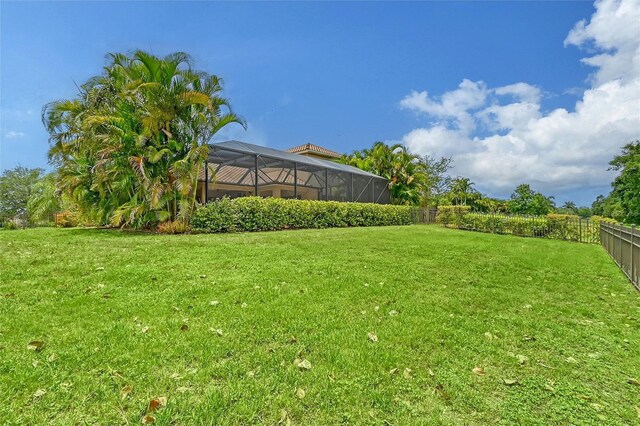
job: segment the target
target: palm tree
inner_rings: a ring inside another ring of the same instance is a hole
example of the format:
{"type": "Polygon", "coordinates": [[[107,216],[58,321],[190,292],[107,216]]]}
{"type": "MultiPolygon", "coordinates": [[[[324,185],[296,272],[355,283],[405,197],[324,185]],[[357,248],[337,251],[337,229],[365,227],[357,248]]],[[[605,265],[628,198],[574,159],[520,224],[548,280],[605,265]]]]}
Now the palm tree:
{"type": "Polygon", "coordinates": [[[111,54],[103,73],[83,84],[77,99],[49,103],[43,111],[43,119],[51,136],[50,158],[59,168],[61,187],[88,212],[93,212],[102,221],[118,226],[145,226],[166,220],[188,220],[196,204],[197,179],[208,152],[207,143],[215,133],[228,124],[237,123],[245,126],[244,121],[232,112],[228,101],[221,96],[222,80],[216,76],[191,69],[191,58],[186,53],[176,53],[160,58],[142,51],[136,51],[131,55],[111,54]]]}

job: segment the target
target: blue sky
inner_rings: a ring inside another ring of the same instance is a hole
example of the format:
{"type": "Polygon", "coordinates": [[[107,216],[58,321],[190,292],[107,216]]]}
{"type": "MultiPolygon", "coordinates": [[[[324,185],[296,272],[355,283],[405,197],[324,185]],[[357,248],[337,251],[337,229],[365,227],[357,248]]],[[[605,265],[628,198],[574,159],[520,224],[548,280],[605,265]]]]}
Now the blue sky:
{"type": "MultiPolygon", "coordinates": [[[[221,76],[235,111],[246,119],[250,129],[227,129],[219,138],[234,138],[282,149],[310,141],[343,153],[369,146],[376,140],[403,142],[418,154],[453,155],[456,166],[452,173],[472,177],[481,191],[507,197],[515,185],[526,179],[561,201],[570,197],[587,204],[599,193],[608,191],[611,174],[606,174],[606,157],[586,160],[598,178],[594,180],[589,173],[555,176],[551,169],[547,179],[540,170],[530,175],[517,173],[517,161],[499,176],[492,171],[521,154],[550,164],[539,153],[519,152],[517,143],[495,156],[495,164],[487,164],[490,137],[516,134],[512,126],[487,124],[487,107],[523,105],[521,93],[499,89],[522,82],[540,92],[534,101],[541,119],[561,108],[573,113],[586,92],[595,88],[593,67],[580,61],[598,51],[598,36],[587,35],[571,44],[564,41],[579,20],[589,20],[596,10],[590,2],[400,3],[349,3],[65,2],[1,2],[0,166],[3,170],[17,165],[46,167],[47,136],[40,121],[40,110],[46,102],[75,95],[77,84],[100,72],[106,53],[145,49],[159,55],[181,50],[193,55],[196,67],[221,76]],[[469,90],[484,94],[477,103],[445,106],[448,93],[457,100],[468,95],[469,90]],[[475,125],[463,131],[459,121],[465,113],[475,125]],[[483,157],[469,157],[482,150],[483,157]]],[[[547,148],[529,146],[535,151],[547,148]]]]}

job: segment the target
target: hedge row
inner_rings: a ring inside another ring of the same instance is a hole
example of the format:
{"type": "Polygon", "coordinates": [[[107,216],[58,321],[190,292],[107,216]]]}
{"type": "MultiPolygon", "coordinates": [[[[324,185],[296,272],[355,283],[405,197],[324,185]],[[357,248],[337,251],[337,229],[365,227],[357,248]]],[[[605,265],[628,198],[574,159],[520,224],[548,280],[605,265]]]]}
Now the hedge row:
{"type": "Polygon", "coordinates": [[[346,203],[342,202],[253,197],[243,197],[234,199],[225,198],[210,202],[194,211],[190,224],[193,231],[210,233],[227,232],[262,231],[289,229],[344,227],[367,226],[408,225],[412,223],[411,208],[407,206],[386,205],[366,203],[346,203]]]}
{"type": "Polygon", "coordinates": [[[436,217],[437,223],[445,226],[474,231],[503,234],[511,234],[530,237],[537,237],[593,243],[600,242],[599,231],[600,222],[613,220],[596,216],[586,219],[574,215],[554,214],[533,217],[525,216],[514,216],[491,214],[471,213],[468,206],[441,206],[436,217]]]}

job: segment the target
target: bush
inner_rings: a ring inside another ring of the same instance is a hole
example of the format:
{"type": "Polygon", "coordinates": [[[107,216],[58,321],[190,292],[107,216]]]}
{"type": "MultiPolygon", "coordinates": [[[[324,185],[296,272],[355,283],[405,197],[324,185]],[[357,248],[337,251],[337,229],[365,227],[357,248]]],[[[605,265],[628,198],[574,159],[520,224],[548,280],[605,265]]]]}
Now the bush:
{"type": "Polygon", "coordinates": [[[290,229],[394,225],[407,225],[412,223],[411,207],[403,206],[366,203],[350,203],[331,201],[319,201],[273,198],[244,197],[235,199],[225,198],[211,202],[197,209],[190,220],[193,231],[210,233],[227,232],[262,231],[290,229]]]}
{"type": "Polygon", "coordinates": [[[601,222],[615,222],[615,220],[592,215],[591,219],[583,219],[576,215],[558,214],[549,214],[545,216],[518,216],[471,213],[462,206],[446,206],[438,208],[437,222],[443,225],[468,230],[491,233],[510,234],[529,237],[541,237],[555,239],[596,243],[600,241],[599,226],[601,222]]]}
{"type": "Polygon", "coordinates": [[[79,225],[79,220],[78,215],[74,212],[67,211],[63,212],[54,214],[54,221],[56,226],[61,227],[74,227],[79,225]]]}
{"type": "Polygon", "coordinates": [[[456,227],[460,227],[462,223],[462,217],[470,213],[470,206],[454,205],[448,206],[440,206],[437,211],[436,218],[436,222],[442,224],[446,226],[450,225],[456,227]]]}

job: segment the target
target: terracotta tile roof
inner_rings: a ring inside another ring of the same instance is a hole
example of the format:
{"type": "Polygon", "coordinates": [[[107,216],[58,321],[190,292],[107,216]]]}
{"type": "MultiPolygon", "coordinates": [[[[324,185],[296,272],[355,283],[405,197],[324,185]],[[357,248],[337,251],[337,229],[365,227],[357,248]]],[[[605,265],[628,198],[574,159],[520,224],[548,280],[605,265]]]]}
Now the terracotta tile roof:
{"type": "Polygon", "coordinates": [[[331,150],[322,147],[311,143],[306,143],[286,150],[287,152],[300,154],[303,153],[312,153],[319,154],[324,156],[337,158],[341,157],[341,154],[331,150]]]}

